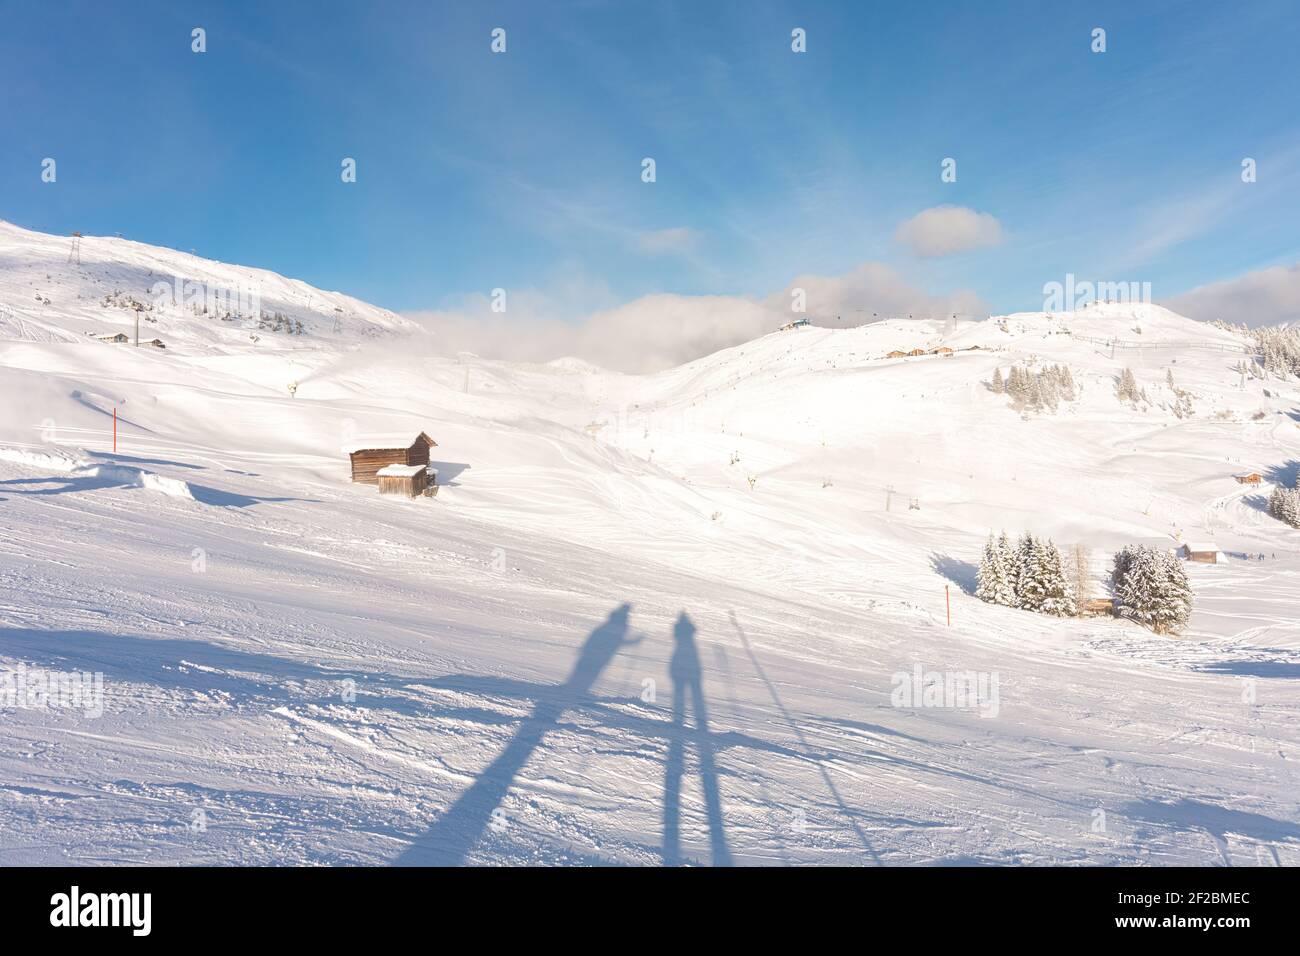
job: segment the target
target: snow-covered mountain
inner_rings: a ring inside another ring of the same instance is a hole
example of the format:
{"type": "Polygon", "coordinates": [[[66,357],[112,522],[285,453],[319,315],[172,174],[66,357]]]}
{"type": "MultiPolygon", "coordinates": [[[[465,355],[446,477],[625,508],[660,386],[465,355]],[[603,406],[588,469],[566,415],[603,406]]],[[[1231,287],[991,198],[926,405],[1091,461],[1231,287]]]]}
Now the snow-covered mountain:
{"type": "Polygon", "coordinates": [[[5,339],[74,342],[85,336],[99,337],[122,333],[135,340],[136,306],[140,305],[140,341],[161,339],[167,348],[193,352],[222,353],[247,351],[252,344],[260,344],[263,351],[313,347],[320,342],[338,342],[414,331],[413,322],[338,292],[325,292],[265,270],[225,264],[178,251],[114,237],[58,237],[27,230],[0,220],[0,333],[5,339]]]}
{"type": "Polygon", "coordinates": [[[116,239],[71,239],[0,228],[0,664],[104,673],[104,715],[17,708],[9,714],[0,763],[0,862],[884,862],[1300,862],[1296,754],[1300,738],[1300,534],[1264,513],[1271,482],[1294,482],[1300,451],[1299,383],[1242,376],[1251,340],[1147,305],[1097,306],[1062,315],[1022,314],[975,322],[892,321],[853,330],[794,328],[649,376],[613,374],[573,359],[529,366],[434,353],[433,343],[393,313],[273,275],[116,239]],[[982,603],[972,595],[974,567],[989,531],[1033,532],[1091,555],[1096,597],[1113,549],[1210,538],[1226,561],[1189,567],[1198,602],[1187,634],[1172,639],[1109,618],[1059,620],[982,603]],[[407,502],[349,482],[343,447],[366,433],[430,433],[440,494],[407,502]],[[899,674],[995,676],[996,707],[894,706],[899,674]],[[1068,365],[1076,397],[1024,412],[989,387],[996,371],[1068,365]],[[257,314],[194,310],[194,290],[256,290],[257,314]],[[101,340],[115,331],[135,335],[136,303],[157,349],[101,340]],[[1140,400],[1120,401],[1115,380],[1132,368],[1140,400]]]}

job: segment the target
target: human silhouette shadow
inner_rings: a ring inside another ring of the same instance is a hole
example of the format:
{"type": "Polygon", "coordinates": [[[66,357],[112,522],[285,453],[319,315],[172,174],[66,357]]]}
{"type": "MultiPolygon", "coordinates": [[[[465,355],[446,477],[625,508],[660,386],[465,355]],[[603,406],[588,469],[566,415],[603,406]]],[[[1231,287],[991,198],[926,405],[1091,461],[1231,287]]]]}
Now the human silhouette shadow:
{"type": "Polygon", "coordinates": [[[730,866],[732,861],[726,840],[717,775],[702,680],[702,670],[695,638],[696,628],[687,614],[682,611],[674,627],[674,648],[669,664],[669,672],[672,683],[672,729],[665,771],[662,858],[665,865],[677,865],[682,862],[680,847],[680,811],[682,780],[685,770],[685,751],[688,738],[695,744],[706,810],[713,866],[730,866]],[[695,723],[694,732],[687,730],[685,713],[689,697],[695,723]]]}
{"type": "Polygon", "coordinates": [[[611,612],[606,621],[587,637],[569,676],[555,693],[537,701],[531,714],[523,722],[505,749],[475,780],[425,834],[410,846],[395,863],[401,866],[453,866],[462,864],[482,836],[517,776],[539,746],[547,732],[554,729],[566,710],[585,701],[602,672],[623,647],[640,642],[627,636],[630,605],[625,603],[611,612]]]}

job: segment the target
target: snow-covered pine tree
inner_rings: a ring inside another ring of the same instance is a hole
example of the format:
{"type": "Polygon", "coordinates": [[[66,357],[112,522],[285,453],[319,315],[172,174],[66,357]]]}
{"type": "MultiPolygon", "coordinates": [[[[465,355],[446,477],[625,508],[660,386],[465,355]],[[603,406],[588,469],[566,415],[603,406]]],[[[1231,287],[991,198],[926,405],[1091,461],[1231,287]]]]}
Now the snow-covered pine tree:
{"type": "MultiPolygon", "coordinates": [[[[1116,591],[1117,602],[1122,613],[1144,624],[1150,624],[1154,613],[1156,596],[1158,590],[1156,554],[1153,548],[1139,545],[1126,548],[1127,555],[1123,565],[1122,577],[1118,580],[1116,591]]],[[[1121,566],[1117,555],[1117,574],[1121,566]]]]}
{"type": "Polygon", "coordinates": [[[976,596],[989,603],[1015,607],[1015,593],[1011,570],[1010,551],[1005,532],[1003,532],[1000,539],[995,540],[991,532],[986,543],[982,560],[978,571],[976,596]]]}
{"type": "Polygon", "coordinates": [[[1017,569],[1016,588],[1017,606],[1025,610],[1040,611],[1046,593],[1047,561],[1043,544],[1027,532],[1021,540],[1017,555],[1017,569]]]}
{"type": "Polygon", "coordinates": [[[1269,514],[1281,521],[1295,527],[1300,528],[1300,488],[1290,490],[1280,483],[1275,486],[1269,498],[1268,507],[1269,514]]]}
{"type": "Polygon", "coordinates": [[[1159,587],[1154,615],[1153,627],[1157,633],[1176,633],[1185,628],[1190,618],[1193,596],[1191,585],[1181,561],[1172,552],[1157,552],[1159,587]]]}
{"type": "Polygon", "coordinates": [[[991,390],[996,394],[1003,394],[1005,391],[1005,385],[999,368],[995,368],[991,384],[991,390]]]}
{"type": "Polygon", "coordinates": [[[995,595],[995,603],[1005,606],[1016,607],[1015,556],[1008,536],[1004,530],[999,536],[996,547],[996,552],[999,559],[1001,574],[998,589],[995,595]]]}
{"type": "Polygon", "coordinates": [[[1061,365],[1061,394],[1063,399],[1067,401],[1074,401],[1076,397],[1076,387],[1072,375],[1068,366],[1061,365]]]}
{"type": "Polygon", "coordinates": [[[1024,532],[1018,541],[1014,551],[1011,569],[1013,585],[1014,607],[1022,607],[1030,576],[1030,559],[1033,548],[1033,542],[1032,535],[1028,532],[1024,532]]]}
{"type": "Polygon", "coordinates": [[[1268,500],[1267,507],[1268,512],[1271,516],[1280,520],[1284,520],[1283,515],[1284,503],[1288,489],[1280,484],[1276,484],[1273,489],[1268,500]]]}
{"type": "Polygon", "coordinates": [[[1026,371],[1025,403],[1034,410],[1040,410],[1044,404],[1044,398],[1041,379],[1034,373],[1026,371]]]}
{"type": "Polygon", "coordinates": [[[1133,558],[1133,546],[1125,546],[1114,554],[1110,582],[1112,590],[1117,596],[1120,587],[1131,566],[1133,558]]]}
{"type": "Polygon", "coordinates": [[[995,603],[997,566],[1000,562],[997,550],[997,544],[991,532],[990,532],[977,573],[976,597],[989,603],[995,603]]]}
{"type": "Polygon", "coordinates": [[[1115,590],[1117,603],[1122,614],[1153,628],[1158,633],[1173,633],[1185,626],[1190,616],[1192,597],[1191,586],[1181,562],[1169,552],[1141,545],[1128,546],[1115,556],[1115,590]]]}
{"type": "Polygon", "coordinates": [[[1126,367],[1122,371],[1117,384],[1117,396],[1123,401],[1137,402],[1140,396],[1136,379],[1132,370],[1126,367]]]}
{"type": "Polygon", "coordinates": [[[1039,377],[1039,392],[1042,404],[1055,411],[1060,404],[1059,380],[1054,368],[1048,367],[1039,377]]]}
{"type": "Polygon", "coordinates": [[[1011,399],[1013,409],[1020,410],[1024,407],[1026,399],[1026,391],[1025,372],[1018,366],[1013,364],[1009,370],[1005,388],[1011,399]]]}
{"type": "Polygon", "coordinates": [[[1055,616],[1074,616],[1077,612],[1076,600],[1066,570],[1063,558],[1058,548],[1049,540],[1043,546],[1044,572],[1045,572],[1044,591],[1039,610],[1043,613],[1055,616]]]}

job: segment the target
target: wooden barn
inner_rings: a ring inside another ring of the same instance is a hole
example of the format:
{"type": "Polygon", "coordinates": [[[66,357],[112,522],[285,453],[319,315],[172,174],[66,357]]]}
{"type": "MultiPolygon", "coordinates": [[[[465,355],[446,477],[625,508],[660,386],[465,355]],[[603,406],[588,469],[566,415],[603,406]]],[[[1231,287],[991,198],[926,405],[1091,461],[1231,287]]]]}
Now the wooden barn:
{"type": "Polygon", "coordinates": [[[413,466],[428,466],[430,459],[428,450],[438,444],[424,432],[420,432],[410,441],[404,437],[395,439],[391,436],[377,436],[361,439],[344,447],[343,451],[349,455],[351,464],[351,478],[352,482],[378,483],[378,471],[390,465],[413,466]]]}
{"type": "Polygon", "coordinates": [[[1257,485],[1261,483],[1263,477],[1259,474],[1254,472],[1247,474],[1234,476],[1236,480],[1239,484],[1257,485]]]}
{"type": "Polygon", "coordinates": [[[1183,545],[1179,555],[1195,563],[1204,563],[1217,564],[1220,552],[1215,544],[1210,542],[1190,542],[1183,545]]]}
{"type": "Polygon", "coordinates": [[[888,353],[887,358],[894,359],[905,357],[908,354],[900,350],[893,350],[888,353]]]}
{"type": "Polygon", "coordinates": [[[919,348],[915,348],[907,353],[908,356],[923,356],[926,354],[925,350],[919,348]]]}
{"type": "Polygon", "coordinates": [[[942,355],[953,355],[953,348],[942,346],[932,350],[929,354],[942,355]]]}
{"type": "Polygon", "coordinates": [[[428,470],[426,465],[414,464],[410,465],[390,464],[379,469],[376,474],[379,494],[398,494],[413,498],[425,494],[428,483],[428,470]]]}
{"type": "Polygon", "coordinates": [[[1114,600],[1110,598],[1097,598],[1095,599],[1087,599],[1079,603],[1079,610],[1080,616],[1114,616],[1114,600]]]}

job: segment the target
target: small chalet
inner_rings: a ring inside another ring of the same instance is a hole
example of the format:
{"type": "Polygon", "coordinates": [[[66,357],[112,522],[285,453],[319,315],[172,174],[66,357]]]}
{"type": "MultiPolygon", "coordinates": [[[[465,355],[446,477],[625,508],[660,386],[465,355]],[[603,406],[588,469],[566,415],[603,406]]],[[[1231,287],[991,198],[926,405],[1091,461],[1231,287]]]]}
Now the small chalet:
{"type": "Polygon", "coordinates": [[[908,356],[924,356],[926,353],[924,349],[916,348],[907,353],[908,356]]]}
{"type": "Polygon", "coordinates": [[[1114,600],[1110,598],[1097,598],[1083,600],[1079,606],[1080,616],[1114,616],[1114,600]]]}
{"type": "Polygon", "coordinates": [[[428,486],[428,470],[426,465],[412,464],[414,465],[390,464],[379,469],[376,474],[379,494],[398,494],[413,498],[425,494],[428,486]]]}
{"type": "Polygon", "coordinates": [[[803,327],[810,326],[810,321],[806,318],[799,318],[801,319],[794,320],[781,326],[777,331],[788,331],[803,327]]]}
{"type": "Polygon", "coordinates": [[[1211,542],[1190,542],[1183,545],[1179,552],[1181,556],[1195,563],[1202,563],[1217,564],[1220,552],[1215,544],[1211,542]]]}
{"type": "Polygon", "coordinates": [[[159,349],[165,349],[166,347],[164,343],[159,339],[156,338],[142,344],[159,349]]]}
{"type": "Polygon", "coordinates": [[[945,346],[941,346],[930,351],[929,354],[942,355],[953,355],[953,349],[945,346]]]}
{"type": "Polygon", "coordinates": [[[903,351],[899,350],[893,350],[888,353],[887,358],[894,359],[905,357],[908,354],[903,351]]]}
{"type": "Polygon", "coordinates": [[[127,343],[129,340],[128,336],[124,333],[119,332],[119,333],[98,336],[98,339],[103,342],[110,343],[127,343]]]}
{"type": "Polygon", "coordinates": [[[390,465],[427,467],[429,463],[429,449],[436,446],[436,442],[424,432],[420,432],[412,439],[408,437],[378,436],[361,439],[343,447],[343,452],[349,455],[351,464],[351,478],[352,482],[378,483],[380,470],[390,465]]]}
{"type": "Polygon", "coordinates": [[[1234,476],[1236,480],[1239,484],[1256,485],[1260,484],[1262,480],[1262,476],[1257,473],[1253,472],[1248,474],[1234,476]]]}

